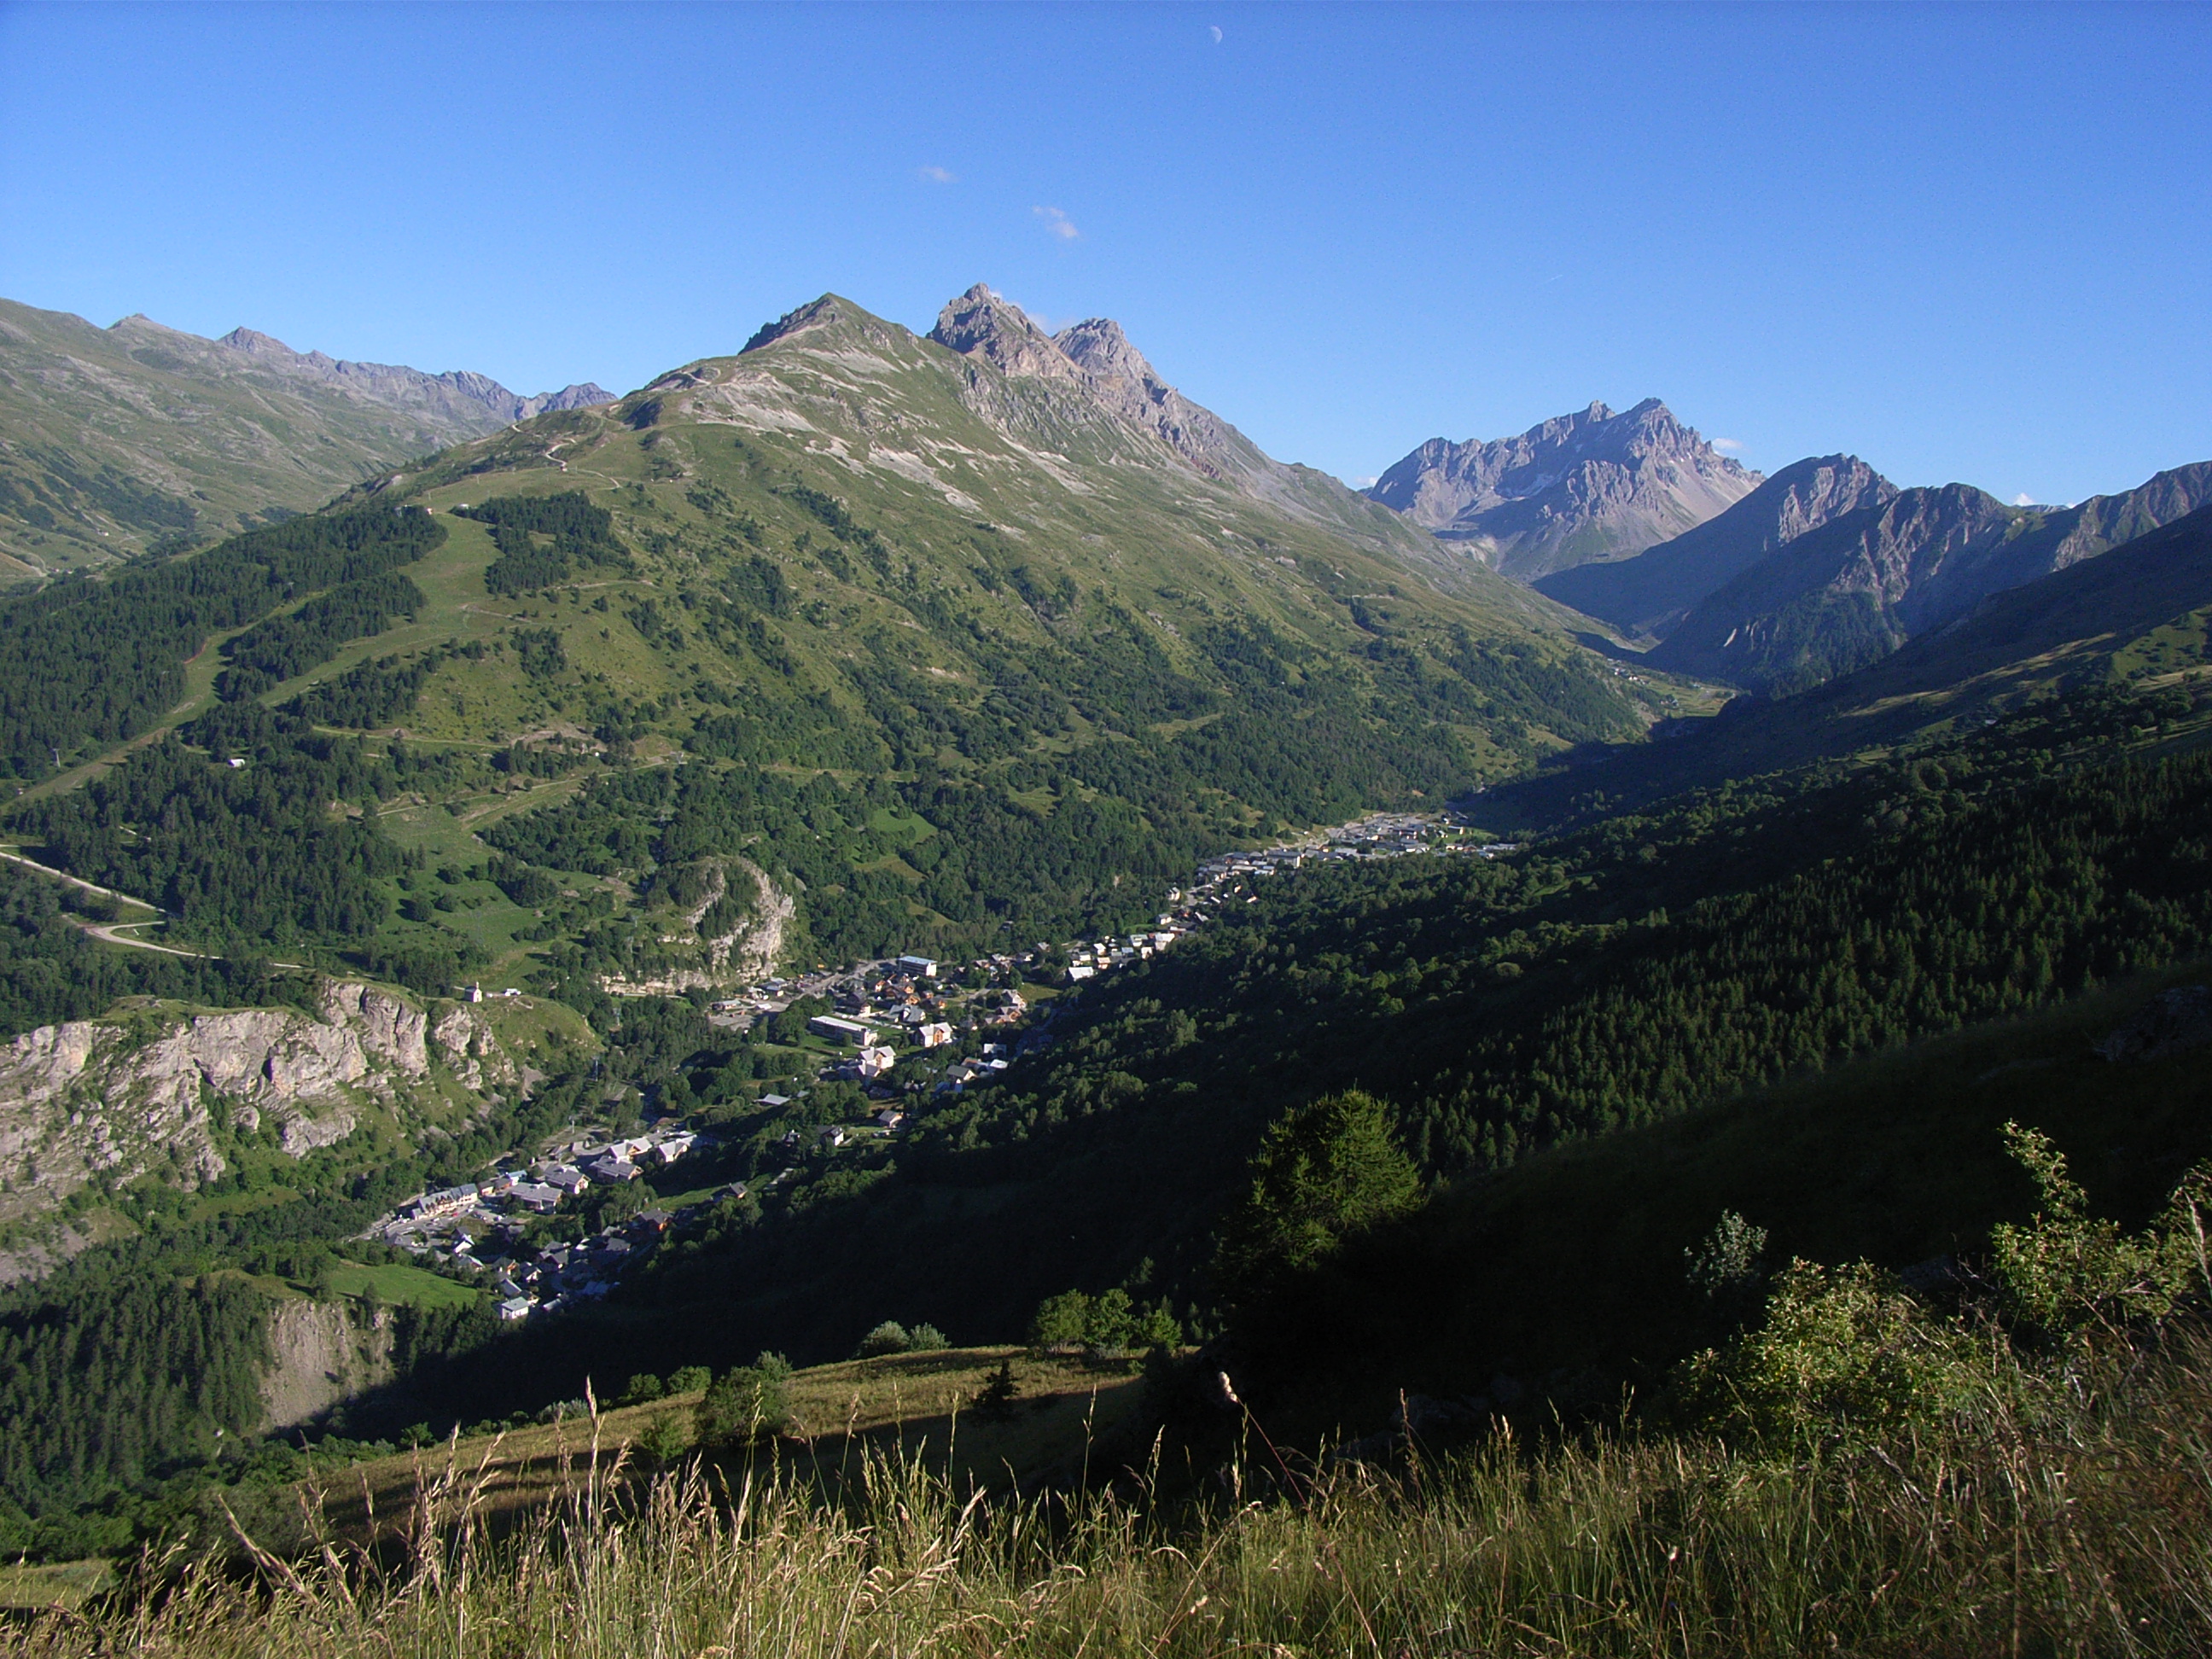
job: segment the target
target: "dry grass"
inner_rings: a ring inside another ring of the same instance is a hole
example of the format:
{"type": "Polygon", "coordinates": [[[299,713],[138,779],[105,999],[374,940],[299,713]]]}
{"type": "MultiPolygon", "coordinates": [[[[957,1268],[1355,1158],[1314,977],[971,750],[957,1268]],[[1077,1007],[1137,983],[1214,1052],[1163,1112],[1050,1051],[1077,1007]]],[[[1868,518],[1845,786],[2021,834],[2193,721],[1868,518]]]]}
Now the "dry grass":
{"type": "MultiPolygon", "coordinates": [[[[904,1354],[813,1368],[793,1373],[786,1389],[794,1422],[775,1457],[788,1479],[815,1487],[836,1484],[870,1455],[918,1463],[957,1486],[1063,1483],[1080,1477],[1085,1448],[1126,1425],[1141,1404],[1142,1388],[1127,1368],[1095,1368],[1078,1358],[1033,1357],[1021,1349],[991,1347],[904,1354]],[[1011,1421],[989,1423],[965,1409],[1001,1360],[1012,1364],[1021,1401],[1011,1421]]],[[[481,1521],[504,1530],[521,1514],[555,1504],[576,1490],[592,1465],[584,1452],[595,1438],[603,1461],[620,1455],[631,1472],[650,1473],[651,1462],[638,1449],[654,1424],[670,1417],[688,1426],[701,1399],[694,1392],[643,1405],[603,1410],[593,1421],[574,1419],[454,1443],[357,1465],[325,1477],[311,1494],[331,1528],[351,1539],[410,1526],[416,1492],[460,1479],[472,1490],[481,1521]]]]}
{"type": "Polygon", "coordinates": [[[1995,1396],[1974,1431],[1850,1457],[1771,1460],[1699,1442],[1598,1440],[1530,1451],[1502,1437],[1466,1459],[1382,1474],[1352,1468],[1262,1502],[1231,1465],[1221,1495],[1198,1512],[1099,1495],[988,1498],[883,1450],[865,1453],[840,1504],[771,1459],[722,1475],[692,1466],[637,1486],[603,1445],[581,1444],[564,1495],[503,1538],[484,1526],[484,1493],[465,1469],[426,1470],[402,1559],[325,1539],[288,1559],[257,1550],[250,1572],[232,1563],[161,1561],[93,1613],[51,1613],[15,1628],[21,1650],[63,1657],[128,1652],[190,1659],[543,1655],[576,1659],[718,1656],[1244,1655],[2197,1655],[2212,1649],[2212,1349],[2199,1342],[1995,1396]]]}

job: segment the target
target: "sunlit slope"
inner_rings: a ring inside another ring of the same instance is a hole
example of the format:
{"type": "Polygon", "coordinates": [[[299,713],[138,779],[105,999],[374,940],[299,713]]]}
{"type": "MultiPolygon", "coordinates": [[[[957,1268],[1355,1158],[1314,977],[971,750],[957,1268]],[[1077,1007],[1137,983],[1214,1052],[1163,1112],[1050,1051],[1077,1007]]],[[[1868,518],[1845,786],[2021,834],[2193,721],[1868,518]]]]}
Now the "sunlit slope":
{"type": "MultiPolygon", "coordinates": [[[[558,536],[532,532],[544,558],[526,568],[494,564],[488,589],[460,607],[467,632],[492,629],[532,648],[442,664],[401,724],[429,737],[481,740],[562,726],[718,757],[803,766],[971,773],[1000,762],[1109,742],[1229,744],[1236,720],[1265,720],[1275,774],[1329,771],[1314,748],[1358,757],[1360,800],[1428,797],[1517,770],[1567,742],[1635,734],[1650,716],[1558,626],[1556,608],[1454,555],[1324,476],[1272,463],[1237,434],[1194,460],[1076,384],[1013,374],[935,344],[832,296],[785,319],[743,355],[690,364],[611,408],[550,414],[460,449],[357,501],[422,502],[459,529],[514,497],[576,496],[612,515],[592,548],[561,551],[558,536]]],[[[459,533],[415,574],[429,592],[446,562],[481,558],[482,541],[459,533]]],[[[1325,787],[1310,793],[1314,815],[1352,799],[1325,787]]],[[[1223,777],[1228,793],[1272,815],[1292,803],[1259,800],[1223,777]]]]}
{"type": "Polygon", "coordinates": [[[349,494],[325,514],[118,580],[26,600],[15,638],[26,683],[58,682],[69,641],[100,617],[118,664],[145,641],[136,618],[173,586],[196,619],[166,635],[192,667],[140,664],[129,705],[88,727],[70,696],[24,711],[13,764],[40,789],[27,832],[131,892],[161,892],[198,938],[242,941],[238,907],[191,889],[137,832],[178,789],[222,795],[243,818],[213,836],[227,848],[297,841],[256,793],[263,776],[363,805],[315,731],[367,733],[377,831],[446,872],[437,890],[361,893],[342,938],[283,896],[243,933],[283,948],[353,951],[366,972],[414,951],[425,983],[480,971],[526,977],[544,957],[568,984],[676,989],[728,981],[752,963],[1057,937],[1141,924],[1204,854],[1286,826],[1445,799],[1577,743],[1636,737],[1673,694],[1610,672],[1556,623],[1557,608],[1453,554],[1328,478],[1271,461],[1229,426],[1126,368],[1103,325],[1083,326],[1108,371],[1081,366],[983,290],[968,314],[1024,331],[1054,374],[1027,374],[917,336],[830,297],[781,319],[741,354],[681,368],[616,405],[545,414],[349,494]],[[162,724],[179,725],[183,751],[154,744],[75,805],[46,805],[82,786],[84,762],[162,724]],[[215,748],[251,757],[249,772],[208,786],[193,757],[215,748]],[[222,606],[191,598],[222,574],[222,606]]]}
{"type": "Polygon", "coordinates": [[[374,472],[501,425],[508,416],[459,396],[404,406],[281,369],[242,351],[135,316],[104,329],[76,316],[0,301],[0,582],[111,562],[161,543],[212,539],[317,507],[374,472]]]}

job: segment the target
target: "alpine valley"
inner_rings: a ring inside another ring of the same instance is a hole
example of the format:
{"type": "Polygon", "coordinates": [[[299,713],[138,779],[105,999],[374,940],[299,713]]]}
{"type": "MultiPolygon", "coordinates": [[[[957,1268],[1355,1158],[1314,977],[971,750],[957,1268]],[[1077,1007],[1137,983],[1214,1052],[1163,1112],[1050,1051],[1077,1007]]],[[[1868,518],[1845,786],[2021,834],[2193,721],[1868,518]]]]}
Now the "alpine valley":
{"type": "MultiPolygon", "coordinates": [[[[313,1556],[298,1499],[352,1539],[431,1513],[419,1447],[440,1439],[507,1518],[580,1514],[561,1420],[580,1410],[632,1477],[775,1455],[862,1514],[891,1477],[996,1483],[1073,1533],[1091,1492],[1202,1504],[1265,1489],[1317,1528],[1334,1503],[1417,1503],[1431,1451],[1472,1447],[1510,1487],[1680,1477],[1605,1511],[1675,1585],[1658,1533],[1706,1527],[1701,1564],[1746,1558],[1711,1530],[1754,1489],[1814,1515],[1835,1471],[1958,1504],[1961,1424],[2002,1395],[2014,1471],[2099,1435],[2150,1437],[2203,1368],[2190,1255],[2212,1133],[2201,1060],[2212,1035],[2212,461],[2069,507],[2008,507],[1966,484],[1901,488],[1844,453],[1750,472],[1653,401],[1565,416],[1498,441],[1425,442],[1364,492],[1277,459],[1175,389],[1109,319],[1051,331],[979,284],[919,335],[830,294],[621,398],[587,386],[526,399],[485,381],[0,307],[0,1541],[27,1573],[170,1540],[232,1565],[313,1556]],[[1768,1447],[1756,1479],[1705,1462],[1720,1447],[1768,1447]]],[[[2057,1630],[2063,1575],[2019,1566],[2136,1504],[2154,1472],[2107,1459],[2048,1535],[2007,1533],[1976,1629],[2057,1630]]],[[[1934,1575],[1969,1534],[1928,1523],[1885,1583],[1934,1575]]],[[[2158,1599],[2122,1573],[2088,1579],[2151,1629],[2158,1599]]],[[[890,1630],[889,1576],[847,1615],[890,1630]]]]}

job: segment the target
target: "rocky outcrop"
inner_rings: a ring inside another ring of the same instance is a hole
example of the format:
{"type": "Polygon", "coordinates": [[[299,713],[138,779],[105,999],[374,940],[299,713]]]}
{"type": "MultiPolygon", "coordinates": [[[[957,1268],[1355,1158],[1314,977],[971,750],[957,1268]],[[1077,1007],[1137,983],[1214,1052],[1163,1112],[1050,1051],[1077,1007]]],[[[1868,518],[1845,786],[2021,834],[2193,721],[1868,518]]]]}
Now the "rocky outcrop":
{"type": "MultiPolygon", "coordinates": [[[[702,938],[703,961],[697,966],[673,967],[656,975],[635,978],[604,976],[601,988],[613,995],[679,995],[694,989],[721,989],[759,980],[773,971],[787,928],[796,912],[795,901],[748,859],[723,860],[702,901],[684,915],[687,927],[698,928],[728,891],[729,878],[734,874],[754,884],[755,898],[726,931],[702,938]]],[[[664,936],[664,944],[680,942],[682,935],[664,936]]]]}
{"type": "Polygon", "coordinates": [[[520,1086],[520,1070],[473,1011],[459,1006],[437,1018],[400,995],[379,987],[338,981],[320,987],[313,1013],[290,1007],[168,1014],[143,1010],[29,1030],[0,1050],[0,1219],[48,1210],[74,1188],[100,1176],[122,1182],[154,1171],[191,1186],[222,1173],[227,1165],[216,1145],[222,1132],[272,1133],[286,1155],[300,1158],[351,1134],[363,1107],[436,1086],[432,1052],[462,1086],[478,1091],[520,1086]]]}
{"type": "Polygon", "coordinates": [[[269,1330],[273,1362],[260,1387],[264,1429],[286,1428],[309,1422],[347,1398],[391,1381],[395,1325],[391,1310],[354,1304],[288,1298],[276,1303],[270,1314],[269,1330]]]}
{"type": "Polygon", "coordinates": [[[2113,1063],[2141,1062],[2161,1059],[2212,1042],[2212,988],[2197,985],[2170,988],[2159,994],[2148,1005],[2095,1046],[2096,1054],[2113,1063]]]}
{"type": "Polygon", "coordinates": [[[1679,422],[1658,399],[1649,399],[1622,413],[1595,401],[1584,410],[1542,422],[1514,438],[1455,443],[1439,437],[1424,444],[1385,472],[1366,494],[1501,570],[1523,580],[1592,561],[1625,558],[1681,534],[1727,510],[1762,481],[1679,422]]]}
{"type": "Polygon", "coordinates": [[[468,1005],[455,1005],[437,1019],[429,1034],[439,1058],[458,1082],[474,1093],[505,1095],[520,1091],[527,1085],[526,1072],[500,1043],[489,1022],[468,1005]]]}

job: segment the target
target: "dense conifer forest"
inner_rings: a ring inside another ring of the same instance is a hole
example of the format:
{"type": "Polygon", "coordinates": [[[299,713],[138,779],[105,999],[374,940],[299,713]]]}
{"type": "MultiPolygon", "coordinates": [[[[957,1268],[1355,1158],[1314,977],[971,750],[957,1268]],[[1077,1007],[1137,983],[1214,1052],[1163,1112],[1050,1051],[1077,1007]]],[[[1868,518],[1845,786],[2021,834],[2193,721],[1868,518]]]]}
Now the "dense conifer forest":
{"type": "MultiPolygon", "coordinates": [[[[198,653],[212,634],[250,623],[301,595],[374,580],[422,557],[445,540],[445,528],[418,511],[371,508],[350,513],[298,518],[239,537],[206,552],[175,558],[149,557],[110,579],[58,580],[28,595],[0,599],[0,763],[18,777],[38,778],[88,745],[111,744],[137,734],[182,695],[184,663],[198,653]]],[[[265,643],[311,666],[310,634],[328,643],[367,630],[368,616],[396,614],[406,592],[386,583],[333,606],[318,620],[279,631],[265,643]]]]}

